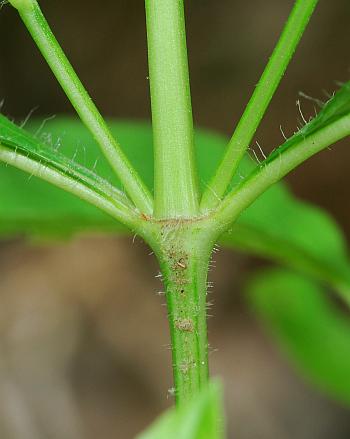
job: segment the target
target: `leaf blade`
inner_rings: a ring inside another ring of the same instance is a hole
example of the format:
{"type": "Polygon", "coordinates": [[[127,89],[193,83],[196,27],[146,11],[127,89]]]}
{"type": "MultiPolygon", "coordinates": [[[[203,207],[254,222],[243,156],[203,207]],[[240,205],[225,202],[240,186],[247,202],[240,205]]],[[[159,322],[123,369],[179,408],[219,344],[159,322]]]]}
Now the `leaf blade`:
{"type": "Polygon", "coordinates": [[[231,232],[223,235],[221,239],[224,245],[231,248],[235,248],[247,253],[267,258],[332,285],[350,305],[350,267],[345,238],[334,220],[325,212],[315,206],[298,200],[292,196],[285,186],[280,183],[272,187],[265,193],[243,213],[232,227],[231,232]]]}
{"type": "Polygon", "coordinates": [[[350,406],[350,381],[349,377],[350,363],[350,323],[348,317],[337,309],[329,299],[325,297],[319,286],[310,280],[294,273],[280,270],[270,270],[259,274],[254,279],[250,281],[247,288],[252,306],[255,312],[263,322],[269,333],[278,343],[282,350],[302,374],[307,379],[334,398],[350,406]]]}

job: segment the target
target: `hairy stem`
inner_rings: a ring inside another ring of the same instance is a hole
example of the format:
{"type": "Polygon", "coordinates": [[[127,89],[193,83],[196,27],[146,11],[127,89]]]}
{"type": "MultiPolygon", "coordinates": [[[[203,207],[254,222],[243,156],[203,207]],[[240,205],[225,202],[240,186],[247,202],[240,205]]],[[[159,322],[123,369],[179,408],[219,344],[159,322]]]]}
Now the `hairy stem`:
{"type": "Polygon", "coordinates": [[[71,178],[63,173],[44,165],[37,161],[29,158],[14,151],[7,147],[0,144],[0,160],[32,175],[46,181],[59,188],[66,191],[91,204],[110,215],[114,218],[133,230],[142,222],[140,217],[137,212],[127,205],[123,199],[119,200],[114,197],[106,198],[91,188],[87,187],[84,183],[71,178]]]}
{"type": "Polygon", "coordinates": [[[227,195],[216,211],[213,216],[218,222],[218,230],[224,231],[238,216],[242,212],[250,205],[264,192],[272,185],[280,180],[291,171],[315,154],[342,139],[350,135],[350,113],[310,135],[280,153],[278,148],[263,162],[244,180],[227,195]]]}
{"type": "Polygon", "coordinates": [[[184,404],[196,395],[208,383],[208,350],[206,318],[207,273],[212,246],[205,228],[197,228],[190,224],[171,222],[166,222],[159,228],[160,242],[155,243],[154,248],[159,260],[164,282],[171,336],[173,371],[176,401],[177,406],[184,404]]]}
{"type": "Polygon", "coordinates": [[[225,154],[214,176],[207,189],[204,193],[201,202],[201,209],[205,211],[210,209],[216,206],[225,193],[256,131],[295,51],[313,12],[319,0],[297,0],[287,22],[283,32],[265,69],[262,76],[230,141],[225,154]]]}
{"type": "Polygon", "coordinates": [[[199,202],[198,189],[194,155],[193,124],[188,69],[183,0],[146,0],[146,9],[149,61],[149,70],[154,140],[155,172],[155,217],[160,218],[190,217],[197,214],[199,202]]]}
{"type": "Polygon", "coordinates": [[[126,191],[137,207],[144,213],[151,214],[153,209],[153,201],[151,195],[138,174],[129,161],[112,135],[106,123],[88,94],[61,48],[42,13],[36,0],[11,0],[12,5],[17,8],[23,21],[41,52],[73,106],[84,123],[100,146],[104,154],[124,186],[126,191]]]}

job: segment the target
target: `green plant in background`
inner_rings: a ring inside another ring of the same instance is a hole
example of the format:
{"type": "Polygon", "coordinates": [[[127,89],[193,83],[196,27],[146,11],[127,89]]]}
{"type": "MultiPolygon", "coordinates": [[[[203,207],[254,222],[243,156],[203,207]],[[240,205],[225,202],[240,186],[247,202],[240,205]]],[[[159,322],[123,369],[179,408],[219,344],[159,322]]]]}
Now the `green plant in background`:
{"type": "Polygon", "coordinates": [[[0,234],[5,237],[19,234],[29,236],[69,236],[81,231],[100,231],[138,234],[149,244],[158,258],[165,288],[171,337],[176,408],[163,416],[142,438],[224,438],[223,417],[220,401],[221,389],[218,383],[209,381],[206,315],[207,274],[212,251],[216,243],[266,257],[285,265],[290,271],[272,271],[259,274],[248,286],[250,300],[253,307],[303,374],[332,396],[350,405],[350,324],[324,293],[322,287],[335,291],[346,305],[350,305],[350,267],[342,235],[331,219],[319,209],[296,200],[279,180],[311,156],[350,134],[350,83],[344,84],[334,96],[322,106],[318,115],[259,163],[246,158],[249,145],[295,50],[318,1],[314,0],[297,0],[278,43],[229,143],[220,136],[193,129],[184,19],[183,0],[146,0],[146,9],[153,132],[147,124],[105,121],[84,88],[51,31],[36,0],[9,0],[17,10],[45,59],[80,117],[81,121],[57,118],[47,123],[44,130],[50,134],[51,142],[44,142],[40,135],[43,123],[31,121],[26,131],[0,114],[0,234]],[[84,145],[84,151],[74,151],[77,139],[84,145]],[[35,177],[29,186],[27,172],[35,177]]]}

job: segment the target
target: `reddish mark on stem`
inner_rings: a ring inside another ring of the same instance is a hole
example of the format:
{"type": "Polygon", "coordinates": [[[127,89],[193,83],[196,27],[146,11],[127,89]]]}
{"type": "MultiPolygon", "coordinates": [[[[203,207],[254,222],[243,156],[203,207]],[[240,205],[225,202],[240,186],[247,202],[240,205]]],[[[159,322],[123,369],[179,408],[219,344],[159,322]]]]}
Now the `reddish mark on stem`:
{"type": "Polygon", "coordinates": [[[149,221],[150,219],[150,217],[146,215],[146,214],[142,212],[141,214],[141,218],[146,221],[149,221]]]}

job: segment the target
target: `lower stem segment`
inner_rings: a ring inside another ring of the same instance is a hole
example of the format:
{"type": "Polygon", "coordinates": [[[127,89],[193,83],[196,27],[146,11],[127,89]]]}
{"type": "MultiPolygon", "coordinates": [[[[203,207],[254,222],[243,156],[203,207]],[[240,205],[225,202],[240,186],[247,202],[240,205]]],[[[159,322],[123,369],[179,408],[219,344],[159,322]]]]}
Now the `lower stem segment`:
{"type": "Polygon", "coordinates": [[[188,401],[200,391],[208,382],[208,349],[206,317],[207,274],[212,247],[202,232],[192,227],[167,224],[161,230],[163,244],[158,255],[165,286],[171,337],[173,369],[176,403],[178,407],[188,401]]]}

